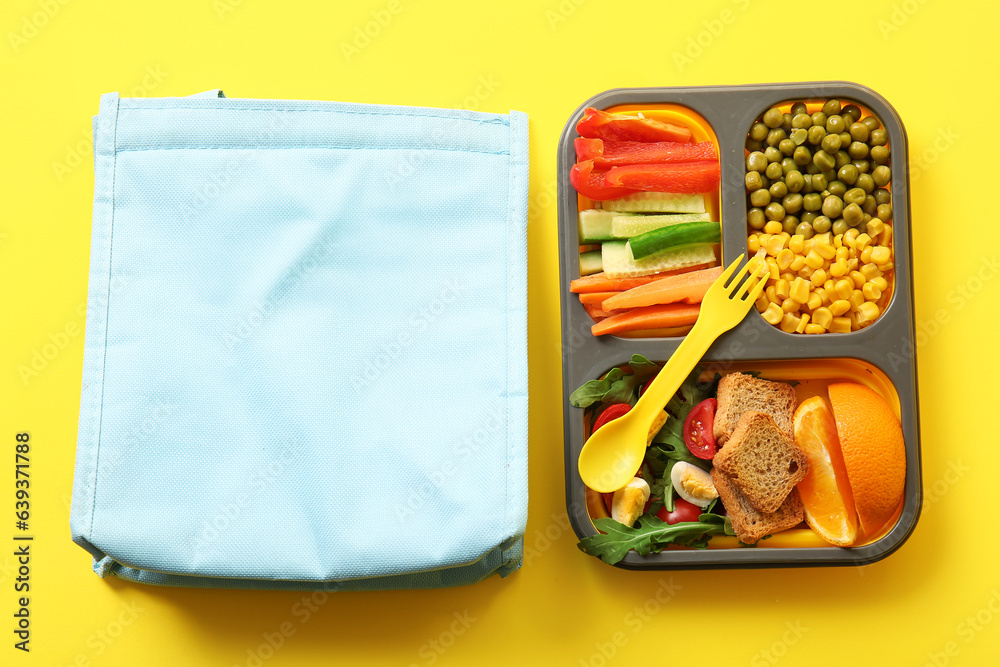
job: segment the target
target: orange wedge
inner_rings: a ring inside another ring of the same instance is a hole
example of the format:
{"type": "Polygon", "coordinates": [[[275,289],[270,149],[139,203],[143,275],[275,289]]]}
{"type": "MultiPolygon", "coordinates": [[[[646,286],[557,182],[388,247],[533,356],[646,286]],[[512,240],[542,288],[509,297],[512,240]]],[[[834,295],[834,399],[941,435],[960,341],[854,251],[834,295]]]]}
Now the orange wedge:
{"type": "Polygon", "coordinates": [[[874,536],[888,524],[903,498],[906,468],[905,447],[899,420],[887,401],[875,391],[858,383],[845,382],[829,384],[828,389],[842,452],[861,527],[866,536],[874,536]]]}
{"type": "Polygon", "coordinates": [[[834,416],[823,397],[814,396],[801,403],[795,412],[793,421],[794,437],[797,446],[804,451],[810,461],[810,470],[797,487],[804,507],[806,523],[825,541],[838,546],[848,546],[854,543],[857,537],[857,521],[852,491],[848,479],[848,473],[843,459],[834,416]]]}

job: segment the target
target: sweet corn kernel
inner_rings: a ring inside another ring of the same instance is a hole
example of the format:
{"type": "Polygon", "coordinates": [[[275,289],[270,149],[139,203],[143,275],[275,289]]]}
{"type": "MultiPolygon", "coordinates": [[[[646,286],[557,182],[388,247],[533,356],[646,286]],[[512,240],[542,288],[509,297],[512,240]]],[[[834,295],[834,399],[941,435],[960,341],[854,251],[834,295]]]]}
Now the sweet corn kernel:
{"type": "Polygon", "coordinates": [[[833,292],[836,281],[832,278],[828,278],[826,282],[824,283],[823,288],[829,292],[833,292]]]}
{"type": "Polygon", "coordinates": [[[865,298],[861,290],[853,290],[848,299],[851,306],[851,310],[854,311],[858,310],[865,302],[865,298]]]}
{"type": "Polygon", "coordinates": [[[773,325],[779,324],[784,316],[784,312],[778,304],[770,303],[763,313],[763,318],[769,323],[773,325]]]}
{"type": "Polygon", "coordinates": [[[805,267],[797,272],[797,276],[804,279],[808,281],[812,277],[813,270],[808,267],[805,267]]]}
{"type": "Polygon", "coordinates": [[[795,256],[793,252],[790,249],[786,248],[780,251],[777,256],[776,259],[779,269],[783,271],[788,268],[795,256]]]}
{"type": "Polygon", "coordinates": [[[832,233],[828,231],[823,233],[814,235],[813,239],[815,244],[819,244],[832,245],[832,233]]]}
{"type": "Polygon", "coordinates": [[[831,265],[830,270],[830,275],[835,278],[840,278],[848,273],[847,263],[845,259],[841,258],[831,265]]]}
{"type": "Polygon", "coordinates": [[[825,307],[822,307],[815,309],[812,315],[812,322],[826,329],[828,329],[833,320],[833,316],[831,310],[825,307]]]}
{"type": "Polygon", "coordinates": [[[894,266],[891,261],[883,264],[877,264],[877,268],[883,273],[886,273],[893,270],[894,266]]]}
{"type": "Polygon", "coordinates": [[[764,259],[758,254],[756,254],[748,260],[747,265],[749,272],[753,273],[757,271],[764,263],[764,259]]]}
{"type": "Polygon", "coordinates": [[[781,330],[787,333],[793,333],[798,325],[799,321],[798,317],[790,313],[786,312],[780,323],[781,330]]]}
{"type": "Polygon", "coordinates": [[[772,235],[765,246],[767,254],[773,257],[777,255],[785,246],[787,242],[781,235],[772,235]]]}
{"type": "Polygon", "coordinates": [[[853,291],[854,287],[850,280],[844,279],[839,279],[833,288],[840,299],[849,299],[853,291]]]}
{"type": "Polygon", "coordinates": [[[816,252],[815,247],[805,256],[805,264],[811,268],[814,269],[820,268],[823,264],[823,258],[816,252]]]}
{"type": "Polygon", "coordinates": [[[825,260],[833,260],[836,256],[836,249],[833,245],[826,243],[816,243],[812,249],[825,260]]]}
{"type": "Polygon", "coordinates": [[[850,310],[850,304],[847,300],[841,299],[837,299],[830,304],[829,309],[831,313],[834,317],[842,316],[850,310]]]}
{"type": "Polygon", "coordinates": [[[856,239],[855,244],[855,251],[861,252],[870,244],[872,240],[869,234],[865,233],[860,233],[856,239]]]}
{"type": "Polygon", "coordinates": [[[865,275],[860,272],[855,270],[850,272],[849,275],[850,278],[853,282],[855,287],[858,288],[862,287],[865,283],[866,279],[865,275]]]}
{"type": "Polygon", "coordinates": [[[767,262],[770,278],[777,280],[779,276],[779,270],[776,261],[772,257],[768,257],[765,261],[767,262]]]}
{"type": "Polygon", "coordinates": [[[866,229],[870,237],[874,238],[884,231],[885,225],[881,219],[877,218],[872,218],[866,225],[866,229]]]}
{"type": "Polygon", "coordinates": [[[875,264],[867,263],[862,265],[859,271],[865,278],[866,280],[870,280],[883,274],[875,264]]]}
{"type": "Polygon", "coordinates": [[[804,246],[804,236],[799,234],[791,235],[789,242],[788,249],[792,251],[793,253],[798,254],[802,253],[804,246]]]}
{"type": "Polygon", "coordinates": [[[800,308],[800,304],[793,299],[789,298],[784,300],[781,304],[782,310],[787,313],[797,313],[800,308]]]}
{"type": "Polygon", "coordinates": [[[826,332],[826,329],[822,326],[811,322],[805,326],[804,333],[807,334],[821,334],[826,332]]]}
{"type": "Polygon", "coordinates": [[[755,303],[755,307],[758,312],[762,313],[766,311],[770,304],[770,302],[763,293],[758,298],[755,303]]]}
{"type": "Polygon", "coordinates": [[[807,308],[814,311],[822,306],[823,302],[821,295],[816,291],[810,292],[809,298],[806,304],[807,308]]]}
{"type": "Polygon", "coordinates": [[[805,258],[802,254],[797,254],[792,261],[789,267],[792,271],[798,271],[807,265],[806,264],[805,258]]]}
{"type": "Polygon", "coordinates": [[[766,223],[763,228],[763,231],[768,234],[779,234],[782,230],[782,226],[781,222],[775,220],[771,220],[766,223]]]}
{"type": "Polygon", "coordinates": [[[824,288],[818,288],[813,291],[813,294],[820,297],[821,305],[825,304],[830,302],[829,291],[824,288]]]}
{"type": "Polygon", "coordinates": [[[758,240],[760,247],[765,247],[767,243],[771,238],[773,236],[770,234],[762,233],[758,232],[758,240]]]}
{"type": "Polygon", "coordinates": [[[870,282],[879,288],[883,292],[888,289],[888,283],[887,279],[883,276],[879,276],[874,278],[870,282]]]}
{"type": "Polygon", "coordinates": [[[891,256],[891,251],[888,247],[881,245],[874,247],[870,261],[875,264],[884,264],[889,263],[891,256]]]}
{"type": "Polygon", "coordinates": [[[823,268],[819,268],[812,273],[810,280],[812,284],[816,287],[821,287],[825,282],[827,278],[827,272],[823,268]]]}
{"type": "Polygon", "coordinates": [[[756,253],[759,248],[759,235],[754,234],[747,237],[747,247],[749,253],[756,253]]]}
{"type": "Polygon", "coordinates": [[[862,304],[858,309],[857,320],[859,324],[865,325],[871,323],[879,316],[880,312],[878,307],[874,302],[869,301],[862,304]]]}
{"type": "Polygon", "coordinates": [[[834,237],[834,247],[837,249],[844,247],[843,236],[842,234],[839,234],[834,237]]]}
{"type": "Polygon", "coordinates": [[[843,260],[846,262],[850,255],[850,249],[845,247],[841,246],[836,248],[836,256],[837,260],[843,260]]]}
{"type": "Polygon", "coordinates": [[[812,248],[815,242],[814,238],[804,239],[803,246],[803,255],[807,254],[812,248]]]}
{"type": "Polygon", "coordinates": [[[876,301],[881,297],[882,291],[872,282],[867,282],[862,287],[862,293],[867,301],[876,301]]]}
{"type": "Polygon", "coordinates": [[[888,247],[891,245],[892,237],[893,234],[891,225],[886,224],[880,237],[878,241],[880,245],[888,247]]]}
{"type": "Polygon", "coordinates": [[[862,328],[862,323],[858,320],[858,316],[856,311],[852,311],[848,317],[850,321],[851,330],[856,331],[862,328]]]}
{"type": "Polygon", "coordinates": [[[844,242],[852,247],[860,233],[857,228],[850,227],[844,234],[844,242]]]}
{"type": "Polygon", "coordinates": [[[872,255],[874,249],[871,245],[863,249],[860,253],[859,258],[862,264],[870,263],[872,255]]]}
{"type": "Polygon", "coordinates": [[[790,294],[790,281],[781,277],[774,286],[774,291],[775,295],[780,301],[789,298],[790,294]]]}
{"type": "Polygon", "coordinates": [[[800,304],[807,303],[810,289],[809,283],[801,277],[797,277],[790,285],[790,298],[800,304]]]}
{"type": "Polygon", "coordinates": [[[859,261],[857,257],[853,257],[847,260],[847,264],[848,272],[856,270],[859,265],[859,261]]]}
{"type": "Polygon", "coordinates": [[[849,317],[834,317],[828,330],[833,333],[846,333],[851,331],[851,321],[849,317]]]}
{"type": "Polygon", "coordinates": [[[769,285],[765,288],[764,295],[768,300],[769,302],[776,303],[780,304],[781,300],[782,299],[778,299],[776,292],[776,285],[769,285]]]}
{"type": "Polygon", "coordinates": [[[795,329],[797,333],[804,333],[805,329],[809,322],[810,316],[809,314],[803,314],[800,318],[799,322],[795,329]]]}

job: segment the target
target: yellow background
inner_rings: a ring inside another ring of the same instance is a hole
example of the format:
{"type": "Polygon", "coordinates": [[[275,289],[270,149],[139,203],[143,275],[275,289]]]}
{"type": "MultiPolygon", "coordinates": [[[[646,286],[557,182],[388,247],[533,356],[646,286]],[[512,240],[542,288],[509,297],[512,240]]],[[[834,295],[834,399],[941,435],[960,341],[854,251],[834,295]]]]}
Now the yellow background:
{"type": "Polygon", "coordinates": [[[256,0],[177,0],[161,3],[84,0],[6,0],[0,10],[0,74],[3,126],[0,327],[0,619],[0,664],[189,665],[266,665],[707,664],[996,664],[1000,643],[1000,533],[996,516],[996,346],[998,280],[974,280],[997,260],[996,206],[1000,49],[995,31],[1000,12],[993,4],[925,0],[818,3],[739,1],[616,3],[605,0],[478,3],[406,0],[365,47],[345,55],[343,47],[390,2],[315,3],[256,0]],[[90,570],[90,557],[69,540],[68,518],[79,401],[93,180],[89,127],[102,92],[154,96],[187,95],[217,86],[233,97],[292,98],[526,111],[531,128],[531,213],[529,221],[530,501],[526,567],[510,577],[455,590],[332,595],[305,618],[300,593],[159,589],[97,578],[90,570]],[[565,522],[554,160],[558,135],[574,107],[597,92],[613,87],[725,84],[826,79],[856,80],[882,93],[901,114],[910,140],[915,313],[924,335],[918,348],[925,506],[913,537],[886,561],[864,568],[636,573],[612,568],[579,553],[565,522]],[[33,492],[32,653],[13,650],[13,449],[15,432],[31,431],[33,492]],[[25,382],[17,370],[62,331],[68,344],[25,382]],[[690,47],[690,63],[674,58],[690,47]]]}

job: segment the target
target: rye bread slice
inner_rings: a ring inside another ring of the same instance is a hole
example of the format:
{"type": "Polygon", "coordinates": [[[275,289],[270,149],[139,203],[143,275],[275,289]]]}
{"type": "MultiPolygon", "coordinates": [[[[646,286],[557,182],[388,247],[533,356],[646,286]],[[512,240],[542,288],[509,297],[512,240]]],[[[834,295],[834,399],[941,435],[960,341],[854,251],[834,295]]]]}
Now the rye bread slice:
{"type": "Polygon", "coordinates": [[[764,513],[775,512],[798,483],[805,477],[809,470],[809,461],[806,455],[795,443],[792,437],[779,429],[770,415],[750,410],[741,417],[726,446],[715,455],[713,465],[730,476],[748,501],[759,511],[764,513]]]}
{"type": "Polygon", "coordinates": [[[797,489],[793,489],[782,504],[775,512],[763,513],[754,508],[740,491],[731,477],[714,466],[710,473],[723,505],[726,510],[738,539],[747,544],[753,544],[764,537],[796,526],[804,520],[804,510],[797,489]]]}
{"type": "Polygon", "coordinates": [[[764,380],[742,373],[731,373],[720,379],[717,391],[717,410],[713,425],[713,432],[719,446],[724,445],[732,435],[741,416],[748,411],[762,412],[771,416],[778,428],[790,436],[793,434],[793,415],[797,403],[794,388],[787,383],[764,380]]]}

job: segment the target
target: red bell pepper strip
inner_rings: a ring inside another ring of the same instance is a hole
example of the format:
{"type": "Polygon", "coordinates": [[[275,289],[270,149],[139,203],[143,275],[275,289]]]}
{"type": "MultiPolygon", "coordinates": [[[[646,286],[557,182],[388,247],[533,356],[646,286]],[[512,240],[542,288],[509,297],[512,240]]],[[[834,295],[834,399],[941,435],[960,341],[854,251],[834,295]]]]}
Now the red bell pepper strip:
{"type": "Polygon", "coordinates": [[[688,143],[672,142],[656,142],[604,141],[597,139],[577,138],[575,142],[578,160],[594,160],[596,168],[637,164],[651,164],[717,160],[718,157],[713,142],[688,143]]]}
{"type": "Polygon", "coordinates": [[[619,198],[636,192],[636,190],[622,187],[610,187],[605,184],[606,171],[595,171],[593,161],[584,161],[574,164],[570,172],[570,182],[579,194],[592,200],[599,201],[619,198]]]}
{"type": "Polygon", "coordinates": [[[647,191],[675,193],[701,193],[710,192],[718,188],[720,177],[720,167],[717,161],[701,161],[669,164],[644,164],[613,167],[606,172],[604,185],[610,188],[626,188],[647,191]]]}
{"type": "Polygon", "coordinates": [[[593,108],[587,108],[576,128],[581,137],[594,138],[612,141],[637,141],[656,142],[660,141],[691,142],[692,134],[690,129],[665,123],[649,118],[619,114],[614,114],[593,108]]]}

